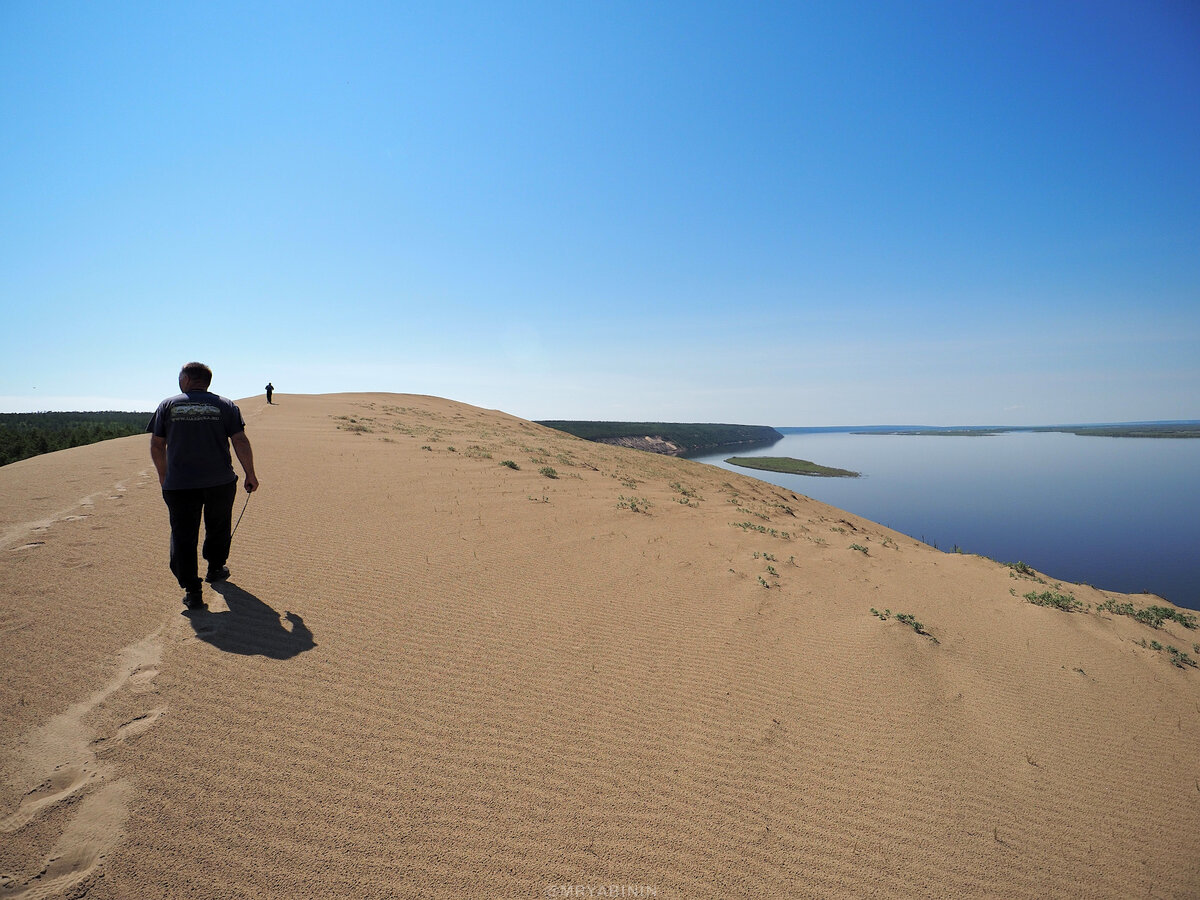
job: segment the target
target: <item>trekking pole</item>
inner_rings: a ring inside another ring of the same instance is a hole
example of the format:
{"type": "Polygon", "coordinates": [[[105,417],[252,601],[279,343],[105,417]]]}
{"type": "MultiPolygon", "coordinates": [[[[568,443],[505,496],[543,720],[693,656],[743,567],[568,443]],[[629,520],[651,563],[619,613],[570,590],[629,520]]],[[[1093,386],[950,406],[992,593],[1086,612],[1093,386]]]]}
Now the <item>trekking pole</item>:
{"type": "Polygon", "coordinates": [[[241,512],[230,536],[230,542],[236,533],[238,527],[244,515],[252,492],[247,492],[247,497],[241,512]]]}

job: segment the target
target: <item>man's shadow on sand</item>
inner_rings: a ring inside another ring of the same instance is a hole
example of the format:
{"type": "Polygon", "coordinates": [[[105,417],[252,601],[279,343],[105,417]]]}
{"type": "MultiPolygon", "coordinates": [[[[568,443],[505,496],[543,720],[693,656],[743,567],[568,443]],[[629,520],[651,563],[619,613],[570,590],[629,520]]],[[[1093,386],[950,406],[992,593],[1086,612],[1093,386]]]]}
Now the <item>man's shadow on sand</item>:
{"type": "Polygon", "coordinates": [[[272,659],[287,660],[316,646],[312,634],[299,615],[286,611],[283,617],[289,623],[290,628],[284,626],[279,614],[263,601],[229,581],[213,583],[212,588],[222,596],[228,607],[228,611],[214,612],[206,608],[184,611],[198,638],[225,652],[247,655],[261,655],[272,659]]]}

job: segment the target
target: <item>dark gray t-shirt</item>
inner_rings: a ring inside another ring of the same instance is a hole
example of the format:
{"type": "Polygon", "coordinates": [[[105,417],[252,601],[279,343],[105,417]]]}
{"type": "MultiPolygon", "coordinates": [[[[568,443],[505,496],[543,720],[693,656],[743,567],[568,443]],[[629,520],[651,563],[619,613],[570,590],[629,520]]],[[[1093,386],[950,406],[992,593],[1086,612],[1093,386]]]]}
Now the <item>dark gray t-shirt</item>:
{"type": "Polygon", "coordinates": [[[245,425],[239,409],[231,400],[205,391],[193,391],[168,398],[160,403],[147,428],[148,432],[167,440],[167,473],[163,490],[174,490],[212,487],[238,480],[232,464],[228,438],[244,431],[245,425]]]}

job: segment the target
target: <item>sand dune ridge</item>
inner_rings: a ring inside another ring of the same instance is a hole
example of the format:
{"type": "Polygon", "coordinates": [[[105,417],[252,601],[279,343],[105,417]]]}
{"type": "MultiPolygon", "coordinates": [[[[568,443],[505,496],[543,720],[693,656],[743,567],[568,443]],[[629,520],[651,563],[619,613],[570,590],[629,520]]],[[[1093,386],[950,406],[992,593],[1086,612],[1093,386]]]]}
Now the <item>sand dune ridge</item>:
{"type": "Polygon", "coordinates": [[[1158,629],[1095,608],[1115,595],[972,556],[942,553],[883,527],[758,480],[692,462],[578,440],[498,412],[420,395],[276,395],[278,406],[242,400],[262,483],[234,540],[231,583],[206,591],[209,611],[184,617],[166,562],[166,516],[142,436],[63,452],[0,468],[0,657],[2,897],[545,897],[568,886],[640,885],[660,897],[1197,897],[1200,887],[1200,670],[1177,668],[1153,642],[1191,652],[1200,635],[1173,621],[1158,629]],[[1073,614],[1026,603],[1029,590],[1070,592],[1085,608],[1073,614]],[[894,614],[912,614],[929,634],[918,634],[894,614]]]}

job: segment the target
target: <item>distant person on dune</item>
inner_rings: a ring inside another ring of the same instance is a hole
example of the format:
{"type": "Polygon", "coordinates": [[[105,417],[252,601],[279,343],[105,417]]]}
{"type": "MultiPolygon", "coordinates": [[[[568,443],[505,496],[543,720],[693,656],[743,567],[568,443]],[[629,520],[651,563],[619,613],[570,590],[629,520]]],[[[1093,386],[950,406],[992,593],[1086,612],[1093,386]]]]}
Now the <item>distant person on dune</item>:
{"type": "Polygon", "coordinates": [[[206,528],[202,554],[209,565],[205,580],[211,583],[227,579],[230,574],[226,564],[230,550],[232,511],[237,485],[229,448],[231,443],[245,474],[245,491],[254,492],[260,484],[255,474],[253,456],[240,410],[231,400],[209,392],[213,371],[203,363],[188,362],[179,373],[180,393],[161,401],[146,430],[151,433],[151,457],[157,470],[171,525],[170,568],[185,591],[184,606],[191,610],[205,607],[196,554],[201,517],[206,528]]]}
{"type": "Polygon", "coordinates": [[[266,393],[266,397],[268,404],[272,404],[272,398],[274,390],[273,385],[269,381],[265,388],[266,393]]]}

